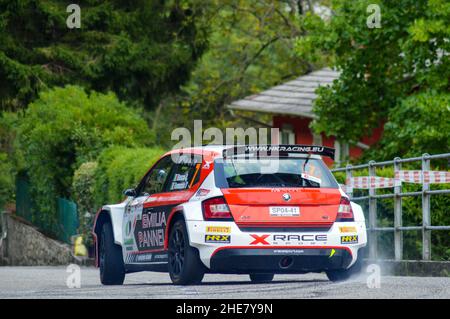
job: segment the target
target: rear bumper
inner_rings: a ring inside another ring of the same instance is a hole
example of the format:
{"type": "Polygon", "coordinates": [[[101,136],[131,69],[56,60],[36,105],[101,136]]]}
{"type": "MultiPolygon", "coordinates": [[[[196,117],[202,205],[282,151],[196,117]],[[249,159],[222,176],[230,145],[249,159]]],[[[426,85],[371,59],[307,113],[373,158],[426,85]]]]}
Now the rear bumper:
{"type": "Polygon", "coordinates": [[[321,248],[317,247],[276,247],[272,246],[266,248],[232,247],[231,246],[218,248],[212,255],[210,261],[210,272],[227,273],[296,273],[317,272],[335,269],[345,269],[351,264],[353,257],[350,249],[343,247],[325,247],[321,248]]]}
{"type": "Polygon", "coordinates": [[[278,261],[273,261],[270,267],[282,273],[306,272],[327,269],[339,265],[339,261],[328,260],[322,256],[331,255],[331,249],[335,249],[335,259],[339,259],[341,249],[345,251],[345,261],[340,264],[343,269],[350,267],[357,260],[360,249],[366,246],[367,240],[365,222],[335,222],[331,228],[326,231],[314,229],[300,229],[280,231],[274,231],[269,229],[252,232],[246,232],[242,230],[233,222],[191,221],[187,220],[187,226],[189,234],[190,245],[198,249],[201,261],[210,270],[214,258],[214,272],[225,272],[229,273],[238,272],[249,273],[242,269],[248,264],[255,264],[255,269],[260,267],[261,254],[275,260],[285,254],[297,254],[301,257],[295,257],[295,265],[290,269],[278,269],[278,261]],[[227,249],[233,250],[254,249],[262,252],[256,254],[255,258],[249,258],[254,255],[247,256],[248,252],[236,253],[228,253],[220,252],[227,249]],[[246,258],[229,257],[224,260],[233,270],[227,267],[218,265],[218,257],[229,255],[241,255],[246,258]],[[206,240],[206,235],[215,235],[219,236],[216,241],[206,240]],[[310,249],[318,249],[321,253],[320,257],[314,257],[314,252],[310,249]],[[294,249],[304,249],[304,252],[288,252],[294,249]],[[240,265],[240,259],[246,260],[246,265],[240,265]],[[348,258],[352,260],[345,268],[348,258]],[[280,253],[281,248],[287,250],[280,253]],[[343,241],[343,238],[352,240],[343,241]],[[312,258],[307,258],[310,254],[312,258]]]}

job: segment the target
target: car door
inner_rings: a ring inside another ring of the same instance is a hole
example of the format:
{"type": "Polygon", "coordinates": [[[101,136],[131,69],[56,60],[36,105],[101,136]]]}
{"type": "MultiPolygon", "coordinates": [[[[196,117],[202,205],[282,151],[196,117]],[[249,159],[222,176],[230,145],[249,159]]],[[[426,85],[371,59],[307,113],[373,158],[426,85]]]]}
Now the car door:
{"type": "Polygon", "coordinates": [[[124,254],[126,263],[167,263],[167,252],[164,251],[165,233],[170,214],[174,207],[188,200],[193,194],[193,186],[198,179],[201,163],[198,158],[194,161],[188,162],[182,157],[177,157],[175,163],[170,155],[164,157],[150,170],[137,189],[138,195],[130,204],[130,211],[124,231],[126,242],[131,245],[124,245],[124,254]]]}

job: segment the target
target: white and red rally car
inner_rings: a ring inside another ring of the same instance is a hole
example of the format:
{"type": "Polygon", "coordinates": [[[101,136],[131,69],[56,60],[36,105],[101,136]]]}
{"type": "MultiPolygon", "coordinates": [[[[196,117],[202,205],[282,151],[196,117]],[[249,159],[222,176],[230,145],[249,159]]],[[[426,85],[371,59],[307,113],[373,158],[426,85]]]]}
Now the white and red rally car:
{"type": "Polygon", "coordinates": [[[299,274],[309,272],[325,272],[330,280],[343,280],[361,269],[361,248],[366,247],[367,239],[365,221],[361,206],[349,201],[320,156],[334,157],[334,150],[326,147],[299,145],[247,145],[243,146],[207,146],[176,150],[167,153],[152,166],[137,187],[125,191],[126,199],[120,204],[102,206],[96,217],[93,231],[96,244],[96,258],[102,284],[122,284],[126,273],[141,271],[156,271],[169,272],[172,282],[176,284],[195,284],[201,281],[205,273],[249,274],[252,282],[270,282],[276,274],[299,274]]]}

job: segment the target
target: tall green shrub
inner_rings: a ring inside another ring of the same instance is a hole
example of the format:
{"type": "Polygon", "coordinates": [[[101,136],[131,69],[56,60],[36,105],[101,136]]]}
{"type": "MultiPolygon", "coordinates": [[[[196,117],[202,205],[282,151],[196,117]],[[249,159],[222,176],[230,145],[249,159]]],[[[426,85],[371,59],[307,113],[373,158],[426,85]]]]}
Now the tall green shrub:
{"type": "Polygon", "coordinates": [[[12,195],[14,192],[14,179],[12,174],[13,170],[12,164],[8,161],[6,153],[0,153],[0,212],[4,208],[5,204],[6,204],[12,199],[12,195]]]}
{"type": "Polygon", "coordinates": [[[2,112],[0,115],[0,210],[2,210],[6,204],[14,202],[15,188],[15,176],[17,172],[23,164],[23,159],[20,148],[16,148],[16,139],[18,120],[17,114],[9,112],[2,112]]]}
{"type": "Polygon", "coordinates": [[[22,118],[18,130],[18,135],[20,146],[23,151],[25,160],[25,167],[30,178],[31,190],[37,209],[39,217],[46,223],[52,224],[56,222],[55,197],[71,197],[71,189],[74,170],[83,162],[95,160],[102,150],[113,145],[121,145],[132,147],[152,144],[153,135],[138,112],[129,108],[118,100],[114,94],[101,94],[94,92],[87,93],[83,88],[75,86],[67,86],[63,88],[57,88],[40,93],[39,99],[29,105],[22,118]]]}
{"type": "Polygon", "coordinates": [[[83,236],[84,242],[87,246],[92,246],[93,243],[91,234],[93,218],[96,210],[94,200],[95,173],[97,168],[97,162],[85,162],[74,173],[72,189],[73,191],[73,198],[77,203],[79,223],[79,233],[83,236]]]}
{"type": "Polygon", "coordinates": [[[116,203],[123,199],[123,190],[136,186],[139,181],[148,170],[159,158],[165,151],[159,148],[140,148],[132,149],[121,147],[113,147],[102,152],[98,159],[98,167],[96,171],[95,198],[95,204],[98,207],[107,203],[116,203]]]}

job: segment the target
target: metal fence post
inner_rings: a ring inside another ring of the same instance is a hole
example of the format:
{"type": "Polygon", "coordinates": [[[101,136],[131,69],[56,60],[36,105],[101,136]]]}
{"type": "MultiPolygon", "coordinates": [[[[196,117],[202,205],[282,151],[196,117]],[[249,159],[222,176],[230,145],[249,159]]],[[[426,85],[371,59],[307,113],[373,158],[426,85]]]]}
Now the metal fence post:
{"type": "Polygon", "coordinates": [[[430,170],[430,165],[429,154],[424,153],[422,157],[422,219],[422,260],[431,260],[431,231],[426,229],[427,226],[431,226],[430,207],[430,195],[426,193],[430,190],[429,182],[426,183],[425,180],[424,172],[430,170]]]}
{"type": "Polygon", "coordinates": [[[397,174],[401,169],[401,163],[399,163],[400,158],[396,157],[394,160],[394,177],[395,181],[394,190],[394,225],[395,229],[394,234],[394,246],[395,260],[403,260],[403,240],[402,231],[398,228],[402,226],[402,198],[400,195],[402,192],[402,187],[401,182],[395,178],[397,174]]]}
{"type": "Polygon", "coordinates": [[[370,231],[369,238],[370,242],[369,251],[369,259],[377,259],[377,232],[374,230],[377,226],[377,200],[373,197],[376,193],[375,187],[374,189],[371,184],[371,177],[375,176],[375,161],[370,161],[369,164],[369,221],[370,231]]]}
{"type": "MultiPolygon", "coordinates": [[[[346,185],[348,180],[349,181],[352,177],[352,165],[350,164],[349,163],[346,167],[346,185]]],[[[346,192],[349,197],[352,198],[353,196],[353,188],[350,189],[350,191],[348,191],[349,186],[346,187],[346,192]]]]}

